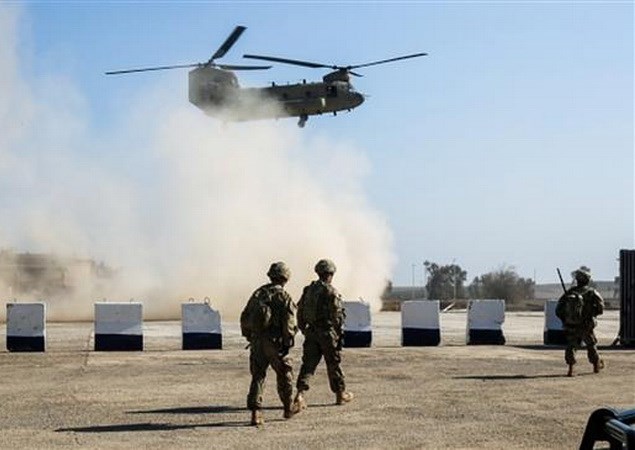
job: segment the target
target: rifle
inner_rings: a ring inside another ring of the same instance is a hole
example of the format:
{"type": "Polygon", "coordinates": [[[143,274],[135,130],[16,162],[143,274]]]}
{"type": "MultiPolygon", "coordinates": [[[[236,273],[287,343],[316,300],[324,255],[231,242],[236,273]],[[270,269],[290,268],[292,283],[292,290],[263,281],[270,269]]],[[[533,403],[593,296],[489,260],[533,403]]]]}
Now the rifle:
{"type": "Polygon", "coordinates": [[[565,294],[567,291],[566,287],[564,282],[559,268],[557,268],[557,272],[560,280],[561,285],[565,294]]]}

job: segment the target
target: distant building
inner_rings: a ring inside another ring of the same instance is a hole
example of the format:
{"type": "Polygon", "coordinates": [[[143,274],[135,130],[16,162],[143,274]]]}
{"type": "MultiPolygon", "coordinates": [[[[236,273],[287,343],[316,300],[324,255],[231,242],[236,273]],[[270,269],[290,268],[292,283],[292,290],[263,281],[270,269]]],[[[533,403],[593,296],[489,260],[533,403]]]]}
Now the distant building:
{"type": "MultiPolygon", "coordinates": [[[[608,307],[619,307],[619,279],[617,278],[612,281],[592,281],[592,285],[598,290],[600,294],[604,299],[608,307]]],[[[563,289],[560,283],[552,283],[548,284],[537,284],[535,287],[535,299],[542,301],[550,299],[557,299],[563,294],[563,289]]]]}
{"type": "Polygon", "coordinates": [[[408,287],[404,286],[393,286],[389,284],[382,295],[381,299],[382,301],[382,310],[387,311],[401,311],[401,302],[416,299],[423,299],[427,297],[426,288],[423,286],[408,287]]]}
{"type": "Polygon", "coordinates": [[[0,285],[7,289],[9,295],[16,296],[23,294],[35,294],[46,297],[66,293],[74,290],[83,284],[92,283],[100,279],[108,279],[114,276],[114,271],[102,263],[98,263],[90,259],[70,258],[63,258],[51,254],[35,253],[17,253],[10,250],[0,250],[0,285]]]}
{"type": "MultiPolygon", "coordinates": [[[[426,288],[422,286],[411,287],[405,286],[393,286],[389,284],[382,295],[382,310],[387,311],[401,311],[401,302],[416,299],[422,299],[427,298],[426,288]]],[[[562,286],[558,283],[553,283],[549,284],[536,284],[534,288],[534,299],[522,302],[521,307],[538,310],[542,310],[545,300],[553,299],[557,299],[563,294],[562,286]]],[[[619,308],[619,279],[617,278],[613,281],[593,281],[593,285],[600,293],[604,299],[608,308],[619,308]]],[[[466,299],[458,299],[453,307],[458,308],[465,307],[467,302],[466,299]]],[[[452,300],[442,301],[442,308],[454,302],[452,300]]]]}

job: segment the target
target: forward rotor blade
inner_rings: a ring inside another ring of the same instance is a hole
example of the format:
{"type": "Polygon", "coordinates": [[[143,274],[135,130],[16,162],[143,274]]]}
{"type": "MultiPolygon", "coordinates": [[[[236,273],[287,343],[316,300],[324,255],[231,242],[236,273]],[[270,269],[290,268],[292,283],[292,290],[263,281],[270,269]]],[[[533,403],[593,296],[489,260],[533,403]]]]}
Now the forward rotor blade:
{"type": "Polygon", "coordinates": [[[273,66],[255,66],[237,65],[233,65],[219,64],[215,66],[225,70],[264,70],[269,69],[273,66]]]}
{"type": "Polygon", "coordinates": [[[362,64],[350,66],[347,67],[348,70],[358,68],[387,63],[400,60],[418,57],[425,56],[428,54],[426,53],[417,53],[415,54],[407,55],[388,59],[362,64]]]}
{"type": "Polygon", "coordinates": [[[301,66],[313,68],[331,68],[336,69],[339,67],[316,63],[298,60],[283,58],[267,56],[246,54],[242,57],[250,59],[256,59],[274,62],[284,63],[301,66]]]}
{"type": "Polygon", "coordinates": [[[214,59],[220,58],[225,55],[228,50],[232,47],[244,31],[245,31],[246,27],[242,26],[236,26],[232,33],[212,56],[208,62],[208,64],[212,63],[214,59]]]}
{"type": "Polygon", "coordinates": [[[174,69],[196,67],[201,65],[197,63],[196,64],[176,65],[145,68],[133,69],[122,70],[105,72],[106,75],[111,75],[132,73],[141,72],[152,71],[167,70],[174,69]]]}

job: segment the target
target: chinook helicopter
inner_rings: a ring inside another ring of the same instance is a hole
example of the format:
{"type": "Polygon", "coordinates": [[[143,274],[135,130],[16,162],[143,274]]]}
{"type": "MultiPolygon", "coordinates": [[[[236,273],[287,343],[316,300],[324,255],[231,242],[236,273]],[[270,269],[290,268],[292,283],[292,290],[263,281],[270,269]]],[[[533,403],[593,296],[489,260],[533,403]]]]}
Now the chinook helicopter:
{"type": "Polygon", "coordinates": [[[286,115],[299,117],[298,125],[303,128],[310,115],[320,115],[326,113],[332,113],[336,115],[338,111],[350,111],[364,102],[364,95],[356,91],[350,81],[350,75],[360,77],[364,76],[352,70],[355,69],[423,56],[428,53],[417,53],[356,65],[340,66],[269,56],[245,54],[243,58],[256,59],[271,62],[283,63],[312,68],[324,68],[334,70],[322,77],[322,82],[299,83],[261,88],[266,97],[275,99],[281,104],[286,115]]]}
{"type": "Polygon", "coordinates": [[[207,62],[200,63],[121,70],[106,72],[106,75],[111,75],[195,67],[189,73],[189,101],[207,114],[224,120],[241,121],[287,117],[299,117],[298,126],[304,128],[309,116],[342,111],[350,111],[364,102],[364,96],[355,90],[350,81],[350,75],[361,77],[354,69],[428,55],[425,53],[417,53],[363,64],[344,66],[330,65],[278,57],[244,54],[244,58],[289,64],[312,68],[324,68],[334,70],[322,78],[320,82],[306,82],[282,85],[271,84],[271,86],[254,88],[241,88],[233,71],[240,70],[266,70],[272,66],[238,65],[218,64],[214,61],[224,56],[245,30],[245,26],[237,26],[225,41],[207,62]]]}

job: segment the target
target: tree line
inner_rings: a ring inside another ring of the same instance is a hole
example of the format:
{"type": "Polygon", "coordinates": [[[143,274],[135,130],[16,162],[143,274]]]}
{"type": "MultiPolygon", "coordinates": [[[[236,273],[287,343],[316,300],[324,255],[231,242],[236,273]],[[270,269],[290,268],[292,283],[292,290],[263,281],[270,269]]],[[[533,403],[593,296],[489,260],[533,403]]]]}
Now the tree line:
{"type": "Polygon", "coordinates": [[[472,299],[482,299],[488,298],[497,299],[503,299],[510,303],[534,299],[535,281],[528,278],[523,278],[516,273],[514,267],[505,266],[495,271],[487,273],[473,279],[470,284],[466,284],[467,272],[457,264],[441,265],[425,260],[424,265],[427,275],[426,290],[428,298],[442,300],[474,298],[472,299]]]}

